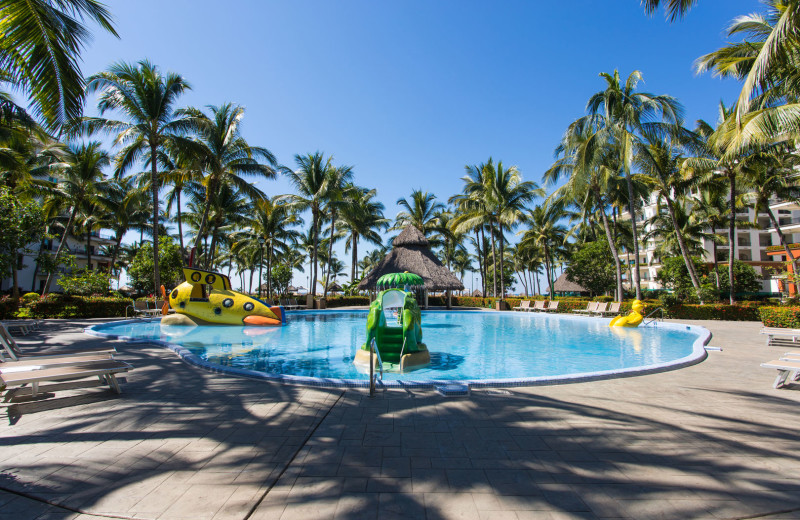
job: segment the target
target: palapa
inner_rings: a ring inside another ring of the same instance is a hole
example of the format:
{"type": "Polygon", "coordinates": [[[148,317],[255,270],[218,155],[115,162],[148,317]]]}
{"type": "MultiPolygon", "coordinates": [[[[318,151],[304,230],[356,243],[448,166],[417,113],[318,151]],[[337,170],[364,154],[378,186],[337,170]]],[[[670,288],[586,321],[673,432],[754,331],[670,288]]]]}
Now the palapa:
{"type": "Polygon", "coordinates": [[[358,286],[358,290],[367,290],[376,289],[378,279],[385,274],[407,272],[419,275],[424,281],[424,288],[428,291],[463,290],[465,286],[442,263],[432,252],[428,241],[420,230],[413,226],[407,226],[393,241],[393,248],[362,280],[358,286]]]}

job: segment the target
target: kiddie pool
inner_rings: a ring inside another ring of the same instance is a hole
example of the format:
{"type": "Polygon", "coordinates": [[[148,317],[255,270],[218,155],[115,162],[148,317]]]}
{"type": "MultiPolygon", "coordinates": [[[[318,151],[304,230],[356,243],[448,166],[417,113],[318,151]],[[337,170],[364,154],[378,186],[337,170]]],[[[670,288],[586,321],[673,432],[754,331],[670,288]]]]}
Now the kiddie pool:
{"type": "MultiPolygon", "coordinates": [[[[431,353],[431,366],[406,373],[384,372],[382,385],[393,387],[431,387],[446,384],[464,384],[474,387],[520,386],[574,382],[642,374],[682,368],[702,361],[706,355],[704,347],[712,334],[700,326],[658,322],[636,328],[608,327],[609,319],[538,313],[461,311],[423,311],[423,340],[431,353]]],[[[365,339],[366,310],[348,310],[287,312],[287,325],[281,327],[225,326],[162,326],[159,320],[126,320],[95,325],[85,330],[90,335],[167,346],[190,363],[212,371],[297,384],[331,387],[368,387],[368,375],[359,371],[351,362],[365,339]]]]}

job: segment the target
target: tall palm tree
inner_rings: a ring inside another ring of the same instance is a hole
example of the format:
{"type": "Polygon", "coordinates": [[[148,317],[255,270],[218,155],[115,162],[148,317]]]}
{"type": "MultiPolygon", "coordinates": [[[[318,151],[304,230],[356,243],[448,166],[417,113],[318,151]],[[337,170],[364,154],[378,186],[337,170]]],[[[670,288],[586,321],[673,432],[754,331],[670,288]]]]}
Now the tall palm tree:
{"type": "Polygon", "coordinates": [[[179,111],[180,115],[188,117],[202,146],[198,147],[195,143],[178,143],[181,153],[195,155],[205,175],[201,182],[205,188],[206,198],[195,247],[198,248],[206,233],[208,214],[211,208],[212,199],[224,184],[229,184],[245,195],[254,200],[263,199],[264,193],[243,177],[248,176],[265,179],[274,179],[276,175],[277,162],[273,154],[265,148],[249,145],[240,132],[240,125],[244,115],[244,108],[230,103],[225,103],[217,107],[208,106],[209,115],[196,108],[190,108],[179,111]]]}
{"type": "MultiPolygon", "coordinates": [[[[498,161],[496,169],[489,171],[490,188],[489,193],[489,208],[494,220],[499,240],[500,275],[501,298],[505,298],[504,265],[504,229],[512,230],[524,217],[527,204],[537,197],[544,197],[545,191],[532,181],[523,181],[521,174],[515,165],[504,169],[502,161],[498,161]]],[[[491,158],[488,164],[492,163],[491,158]]]]}
{"type": "MultiPolygon", "coordinates": [[[[72,232],[77,216],[85,204],[95,202],[97,193],[105,184],[103,169],[110,165],[111,159],[108,153],[102,149],[100,142],[92,142],[85,144],[68,147],[63,162],[58,182],[55,187],[47,188],[46,192],[50,199],[44,205],[55,204],[68,208],[69,216],[56,252],[53,264],[58,265],[62,253],[68,237],[72,232]]],[[[51,271],[48,275],[43,291],[43,295],[49,292],[55,273],[51,271]]]]}
{"type": "Polygon", "coordinates": [[[0,70],[5,71],[3,81],[9,81],[30,97],[34,115],[38,116],[53,130],[82,115],[85,83],[79,65],[79,52],[91,41],[91,35],[84,23],[86,18],[113,35],[119,37],[113,26],[111,16],[104,4],[95,0],[4,0],[0,6],[0,32],[3,36],[0,40],[0,70]]]}
{"type": "Polygon", "coordinates": [[[325,158],[323,154],[318,151],[313,154],[302,155],[294,155],[298,170],[285,172],[299,194],[288,195],[287,199],[299,210],[311,209],[312,218],[310,233],[311,245],[310,260],[312,271],[311,285],[310,289],[312,297],[316,296],[316,289],[318,273],[319,244],[320,240],[319,235],[322,212],[322,208],[327,199],[329,182],[331,177],[329,172],[334,168],[332,164],[332,157],[325,158]]]}
{"type": "MultiPolygon", "coordinates": [[[[490,169],[485,162],[480,164],[465,166],[466,175],[461,179],[464,183],[463,191],[449,199],[449,203],[453,205],[457,214],[454,223],[456,231],[466,233],[471,231],[476,234],[472,241],[476,251],[481,279],[481,293],[486,296],[488,271],[488,248],[483,247],[487,242],[485,234],[487,227],[491,226],[492,221],[486,202],[486,193],[489,183],[488,178],[490,169]]],[[[494,295],[497,291],[496,272],[493,278],[494,295]]],[[[494,240],[492,242],[493,263],[495,258],[494,240]]],[[[494,234],[490,234],[493,239],[494,234]]]]}
{"type": "Polygon", "coordinates": [[[714,267],[716,289],[720,289],[718,244],[725,242],[724,238],[717,234],[717,229],[724,229],[728,223],[730,208],[726,199],[724,183],[713,181],[701,186],[696,195],[691,200],[693,216],[706,227],[710,229],[712,237],[712,260],[714,267]]]}
{"type": "MultiPolygon", "coordinates": [[[[672,21],[682,17],[696,4],[697,0],[664,0],[666,16],[672,21]]],[[[661,7],[662,0],[642,0],[645,10],[648,15],[651,15],[661,7]]]]}
{"type": "Polygon", "coordinates": [[[639,144],[636,149],[635,162],[641,172],[641,177],[665,204],[670,216],[672,227],[682,256],[698,298],[702,305],[703,299],[699,278],[694,266],[688,246],[677,218],[678,197],[686,195],[692,185],[681,169],[684,159],[680,147],[675,145],[672,140],[651,136],[648,142],[639,144]]]}
{"type": "Polygon", "coordinates": [[[122,62],[113,65],[106,71],[91,76],[88,81],[87,92],[99,92],[98,107],[101,116],[109,111],[116,111],[126,117],[128,121],[111,120],[101,117],[82,118],[83,127],[90,132],[103,131],[116,134],[115,143],[123,146],[114,160],[118,177],[143,158],[150,157],[150,185],[152,196],[152,218],[155,294],[159,294],[160,282],[158,234],[160,180],[158,175],[157,154],[166,147],[179,142],[189,142],[181,137],[192,127],[190,118],[177,114],[175,107],[179,96],[191,88],[181,75],[170,73],[163,75],[156,66],[145,59],[134,65],[122,62]]]}
{"type": "Polygon", "coordinates": [[[642,298],[641,288],[639,248],[636,215],[637,197],[635,199],[632,178],[632,168],[634,149],[642,134],[660,126],[656,119],[663,119],[668,125],[676,125],[681,122],[683,108],[673,97],[636,91],[638,83],[642,81],[641,71],[633,71],[623,85],[619,73],[616,69],[612,74],[606,73],[599,74],[606,83],[606,89],[591,96],[587,104],[587,110],[591,116],[599,118],[602,126],[601,133],[613,145],[613,149],[618,157],[618,164],[626,179],[628,192],[628,210],[632,224],[635,268],[634,273],[634,281],[637,300],[642,298]]]}
{"type": "Polygon", "coordinates": [[[529,211],[525,219],[528,227],[524,233],[520,244],[524,247],[532,246],[541,248],[544,258],[546,277],[551,297],[554,295],[552,268],[555,253],[557,248],[561,247],[567,236],[567,228],[559,223],[564,215],[558,203],[546,202],[529,211]]]}
{"type": "Polygon", "coordinates": [[[384,205],[374,199],[376,191],[352,185],[348,191],[348,203],[341,208],[339,216],[340,220],[340,227],[349,234],[345,245],[345,252],[351,249],[351,282],[358,279],[358,240],[363,239],[375,245],[381,245],[383,237],[378,233],[388,227],[389,221],[383,215],[384,205]]]}
{"type": "Polygon", "coordinates": [[[148,194],[145,188],[135,186],[133,177],[124,177],[110,181],[107,187],[98,197],[98,202],[108,212],[108,219],[103,223],[103,227],[113,230],[115,234],[115,243],[111,257],[111,269],[115,268],[122,240],[126,232],[132,229],[142,222],[147,220],[149,212],[148,194]]]}
{"type": "MultiPolygon", "coordinates": [[[[333,247],[336,235],[335,232],[338,213],[349,204],[349,190],[353,188],[351,182],[353,175],[351,166],[341,166],[330,169],[328,173],[329,177],[327,190],[327,194],[325,206],[330,219],[330,231],[328,248],[328,257],[333,259],[333,247]]],[[[329,284],[325,284],[322,297],[327,298],[329,284]]]]}

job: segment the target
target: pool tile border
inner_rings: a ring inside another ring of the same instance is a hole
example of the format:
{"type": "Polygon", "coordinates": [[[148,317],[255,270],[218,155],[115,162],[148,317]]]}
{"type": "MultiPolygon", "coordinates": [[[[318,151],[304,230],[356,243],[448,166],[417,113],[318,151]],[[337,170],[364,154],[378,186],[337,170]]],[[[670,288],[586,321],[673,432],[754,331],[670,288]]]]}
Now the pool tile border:
{"type": "MultiPolygon", "coordinates": [[[[552,376],[544,376],[525,378],[491,379],[479,380],[434,380],[407,381],[401,380],[377,381],[376,388],[405,388],[432,389],[447,385],[465,385],[471,389],[540,386],[586,382],[659,373],[688,367],[701,362],[708,356],[705,347],[711,339],[711,332],[703,327],[678,323],[652,322],[646,326],[675,330],[687,330],[700,334],[693,344],[692,353],[682,358],[669,362],[622,369],[552,376]]],[[[360,380],[333,378],[319,378],[261,372],[253,370],[217,365],[204,360],[180,345],[159,340],[147,339],[139,339],[127,336],[106,333],[96,329],[114,325],[151,321],[153,319],[129,319],[94,325],[84,329],[84,333],[97,337],[124,341],[128,343],[151,344],[164,347],[172,351],[189,364],[203,369],[209,372],[270,381],[290,385],[327,388],[369,388],[369,380],[360,380]]],[[[299,311],[303,314],[328,314],[350,312],[364,312],[364,310],[337,310],[299,311]]],[[[610,321],[603,318],[558,315],[562,319],[610,321]]],[[[459,313],[483,312],[487,311],[469,311],[460,310],[459,313]]],[[[532,313],[516,314],[533,318],[532,313]]],[[[453,312],[449,311],[433,310],[428,312],[453,312]]],[[[295,312],[286,312],[290,315],[295,312]]]]}

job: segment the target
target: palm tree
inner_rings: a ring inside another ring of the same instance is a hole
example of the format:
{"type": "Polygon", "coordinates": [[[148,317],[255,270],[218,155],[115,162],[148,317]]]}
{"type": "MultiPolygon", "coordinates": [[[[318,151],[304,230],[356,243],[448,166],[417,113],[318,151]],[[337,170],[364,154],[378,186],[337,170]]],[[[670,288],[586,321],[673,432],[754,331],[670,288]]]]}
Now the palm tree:
{"type": "MultiPolygon", "coordinates": [[[[464,185],[463,192],[450,198],[449,203],[453,205],[457,214],[454,224],[457,231],[465,233],[472,231],[476,234],[472,241],[476,250],[481,281],[481,291],[485,296],[488,273],[488,248],[484,247],[487,242],[485,234],[486,228],[492,224],[486,201],[486,188],[489,184],[488,179],[489,168],[485,162],[480,164],[465,167],[466,174],[462,179],[464,185]]],[[[494,295],[497,290],[496,275],[493,279],[494,295]]],[[[493,263],[495,258],[494,240],[492,245],[493,263]]],[[[495,234],[491,234],[492,240],[495,234]]]]}
{"type": "Polygon", "coordinates": [[[617,176],[619,169],[616,162],[616,155],[610,152],[605,136],[599,135],[597,123],[588,118],[580,118],[569,126],[556,150],[558,158],[554,164],[544,175],[545,181],[549,183],[556,182],[564,175],[568,175],[567,182],[552,193],[548,199],[560,206],[575,203],[585,207],[595,208],[602,221],[608,243],[614,259],[617,282],[616,299],[621,302],[623,297],[622,272],[619,254],[606,211],[609,202],[606,196],[607,188],[613,178],[617,176]]]}
{"type": "Polygon", "coordinates": [[[312,297],[316,296],[316,290],[318,271],[319,241],[319,231],[322,208],[327,199],[329,182],[331,178],[329,171],[333,169],[332,162],[332,157],[325,159],[324,154],[317,152],[305,156],[295,155],[295,161],[299,168],[295,171],[286,172],[291,182],[299,194],[295,195],[288,195],[287,199],[299,210],[311,209],[312,219],[310,232],[311,246],[310,262],[312,267],[311,293],[312,297]]]}
{"type": "MultiPolygon", "coordinates": [[[[490,187],[488,207],[495,223],[499,241],[500,272],[501,298],[505,298],[504,267],[504,228],[511,230],[523,219],[527,203],[531,202],[535,197],[542,197],[546,194],[537,184],[531,181],[523,181],[520,173],[515,165],[504,169],[502,161],[498,161],[496,170],[489,170],[490,187]]],[[[490,158],[487,168],[492,163],[490,158]]]]}
{"type": "Polygon", "coordinates": [[[349,234],[345,246],[345,252],[351,249],[351,281],[355,281],[358,277],[358,243],[361,238],[379,246],[383,240],[379,232],[387,227],[390,221],[383,216],[384,205],[377,201],[373,200],[376,195],[376,190],[370,190],[352,185],[348,190],[348,203],[341,208],[339,216],[340,220],[340,227],[349,234]]]}
{"type": "MultiPolygon", "coordinates": [[[[328,257],[333,259],[333,247],[336,237],[335,231],[338,212],[349,204],[349,191],[352,187],[352,167],[348,166],[343,166],[330,169],[328,173],[329,177],[327,189],[327,194],[325,206],[330,219],[330,231],[328,248],[328,257]]],[[[327,298],[329,284],[325,284],[323,291],[323,298],[327,298]]]]}
{"type": "Polygon", "coordinates": [[[109,217],[102,226],[115,231],[115,243],[111,257],[111,269],[115,268],[116,262],[120,249],[122,240],[126,232],[132,229],[148,218],[149,206],[146,189],[135,186],[133,177],[126,177],[110,181],[106,189],[98,197],[98,202],[107,212],[109,217]]]}
{"type": "Polygon", "coordinates": [[[410,199],[400,198],[395,202],[406,210],[398,213],[395,219],[395,224],[392,229],[401,229],[407,226],[412,225],[418,228],[427,238],[433,233],[436,221],[436,215],[438,211],[446,209],[442,203],[436,201],[436,196],[432,193],[427,192],[417,189],[412,191],[410,199]]]}
{"type": "Polygon", "coordinates": [[[0,21],[3,36],[0,40],[0,70],[4,71],[3,81],[9,81],[30,97],[34,115],[42,118],[51,131],[82,115],[85,82],[79,67],[79,53],[92,37],[83,22],[87,18],[118,38],[110,14],[104,5],[96,0],[5,0],[0,7],[0,21]]]}
{"type": "Polygon", "coordinates": [[[696,219],[711,230],[712,237],[712,259],[714,266],[716,288],[720,290],[719,264],[718,257],[718,243],[724,243],[724,239],[716,233],[717,229],[724,229],[729,220],[730,208],[725,196],[725,187],[721,182],[712,181],[701,186],[696,195],[691,201],[693,214],[696,219]]]}
{"type": "MultiPolygon", "coordinates": [[[[698,0],[665,0],[665,6],[666,16],[672,21],[683,17],[698,0]]],[[[656,11],[657,11],[661,4],[661,0],[642,0],[646,14],[651,15],[656,11]]]]}
{"type": "Polygon", "coordinates": [[[524,232],[521,242],[522,247],[534,246],[540,248],[543,252],[546,276],[551,297],[554,295],[552,268],[555,250],[563,244],[567,236],[567,228],[558,222],[565,216],[557,203],[547,202],[529,211],[525,219],[529,229],[524,232]]]}
{"type": "Polygon", "coordinates": [[[109,111],[117,111],[127,117],[128,122],[98,118],[86,118],[82,120],[84,128],[91,132],[100,130],[117,133],[115,142],[124,146],[117,154],[115,162],[117,176],[121,175],[143,157],[150,157],[150,185],[152,196],[152,221],[155,294],[159,293],[160,283],[158,240],[159,196],[160,182],[157,163],[158,152],[179,142],[189,142],[180,137],[192,127],[190,119],[176,112],[175,105],[179,96],[191,88],[179,74],[169,73],[164,77],[155,65],[144,59],[134,65],[122,62],[112,65],[109,70],[91,76],[88,81],[87,92],[99,92],[98,106],[101,116],[109,111]]]}
{"type": "Polygon", "coordinates": [[[178,112],[180,115],[188,117],[196,131],[201,145],[181,143],[178,147],[182,153],[187,153],[196,157],[205,176],[201,182],[205,189],[206,198],[195,245],[196,250],[205,236],[212,199],[224,184],[229,184],[254,201],[263,198],[265,194],[243,177],[250,176],[266,179],[272,179],[276,177],[277,162],[273,154],[265,148],[249,145],[240,133],[240,125],[244,115],[244,107],[226,103],[216,107],[208,105],[209,115],[196,108],[189,108],[178,112]]]}
{"type": "Polygon", "coordinates": [[[635,162],[641,172],[641,177],[666,205],[681,254],[700,303],[703,304],[700,282],[688,247],[677,218],[677,205],[676,197],[685,195],[692,186],[681,169],[684,158],[679,149],[671,140],[651,136],[648,142],[639,144],[636,149],[635,162]]]}
{"type": "Polygon", "coordinates": [[[635,269],[633,274],[637,300],[642,298],[641,288],[639,248],[636,217],[636,200],[634,193],[632,178],[632,165],[635,146],[643,133],[656,129],[660,124],[654,121],[658,117],[666,121],[667,126],[680,124],[683,108],[673,97],[636,91],[636,87],[642,79],[642,74],[638,70],[631,73],[623,85],[618,71],[614,70],[613,74],[601,73],[600,76],[606,81],[606,89],[591,96],[587,104],[587,110],[591,116],[600,119],[602,136],[613,144],[613,149],[618,157],[618,164],[626,178],[628,193],[628,210],[632,223],[635,269]]]}
{"type": "MultiPolygon", "coordinates": [[[[69,208],[69,216],[54,259],[54,265],[58,265],[60,258],[68,237],[71,233],[78,214],[85,204],[95,202],[97,192],[104,186],[104,179],[103,168],[108,167],[111,161],[109,154],[102,149],[100,142],[91,142],[87,144],[68,147],[65,155],[59,180],[56,186],[45,190],[50,198],[44,205],[55,204],[69,208]]],[[[43,292],[43,296],[49,292],[55,273],[51,271],[48,275],[43,292]]]]}

